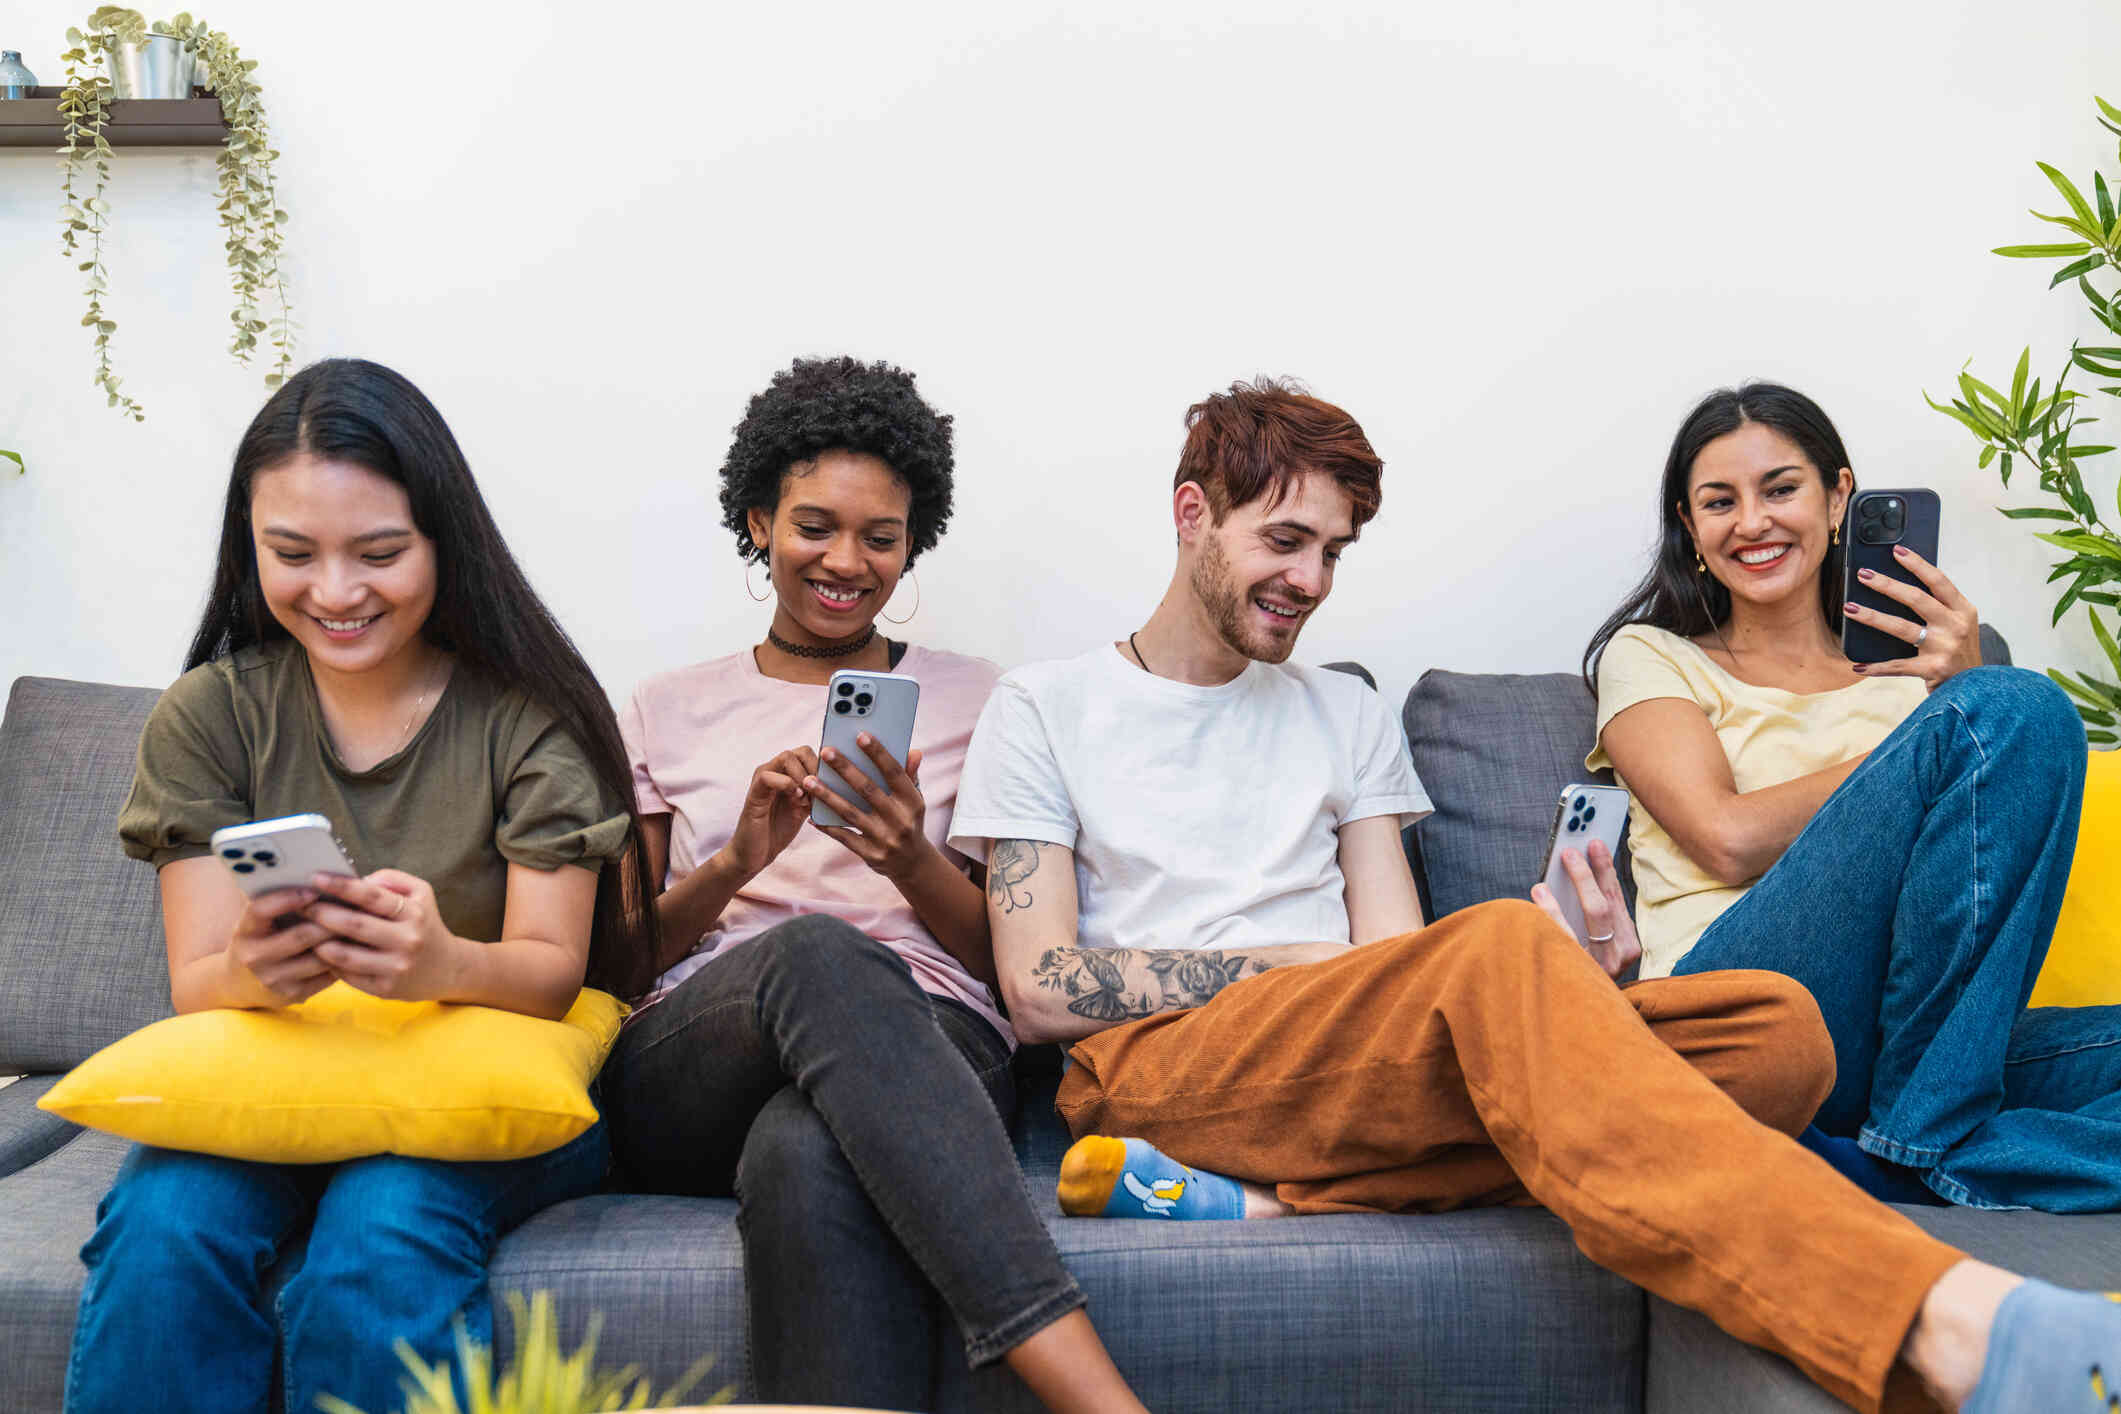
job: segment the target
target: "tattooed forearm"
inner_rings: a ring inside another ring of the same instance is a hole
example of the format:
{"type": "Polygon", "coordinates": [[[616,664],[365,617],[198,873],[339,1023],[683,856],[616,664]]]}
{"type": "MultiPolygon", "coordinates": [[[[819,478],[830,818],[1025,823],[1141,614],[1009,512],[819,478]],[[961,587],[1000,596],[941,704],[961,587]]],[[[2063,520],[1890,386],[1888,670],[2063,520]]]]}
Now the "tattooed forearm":
{"type": "Polygon", "coordinates": [[[1025,886],[1039,868],[1039,842],[1028,840],[1007,839],[996,841],[989,853],[987,883],[988,898],[1005,916],[1034,903],[1034,895],[1025,886]]]}
{"type": "Polygon", "coordinates": [[[1255,955],[1214,950],[1149,950],[1125,948],[1056,948],[1045,951],[1034,973],[1039,986],[1066,994],[1068,1010],[1089,1019],[1110,1023],[1202,1005],[1232,983],[1270,969],[1272,963],[1255,955]]]}

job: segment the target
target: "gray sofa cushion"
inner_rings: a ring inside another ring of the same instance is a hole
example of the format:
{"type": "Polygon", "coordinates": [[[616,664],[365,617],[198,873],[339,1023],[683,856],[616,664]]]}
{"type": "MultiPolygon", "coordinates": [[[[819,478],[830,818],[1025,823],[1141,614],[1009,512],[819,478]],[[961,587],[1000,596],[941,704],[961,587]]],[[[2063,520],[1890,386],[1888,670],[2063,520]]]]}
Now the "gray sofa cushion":
{"type": "Polygon", "coordinates": [[[45,1157],[66,1142],[84,1132],[80,1127],[36,1108],[36,1101],[58,1081],[58,1075],[27,1076],[0,1088],[0,1178],[20,1170],[45,1157]]]}
{"type": "Polygon", "coordinates": [[[0,1179],[0,1297],[0,1404],[11,1411],[55,1411],[61,1408],[65,1374],[84,1271],[77,1254],[93,1230],[96,1207],[131,1147],[125,1140],[87,1132],[21,1170],[0,1179]]]}
{"type": "Polygon", "coordinates": [[[154,870],[123,858],[115,833],[116,816],[130,785],[141,727],[160,693],[154,690],[25,677],[14,683],[0,735],[0,992],[0,1073],[65,1071],[99,1048],[171,1012],[154,870]]]}
{"type": "Polygon", "coordinates": [[[499,1348],[509,1350],[514,1337],[504,1292],[551,1291],[565,1349],[580,1342],[594,1313],[603,1314],[597,1361],[601,1368],[633,1363],[653,1376],[658,1394],[702,1355],[715,1355],[716,1365],[691,1397],[699,1401],[732,1381],[749,1390],[742,1258],[734,1200],[633,1194],[591,1196],[546,1209],[500,1242],[490,1270],[499,1348]]]}
{"type": "MultiPolygon", "coordinates": [[[[1546,837],[1563,787],[1573,782],[1611,779],[1610,773],[1588,773],[1583,766],[1595,720],[1593,699],[1579,677],[1568,674],[1516,675],[1456,673],[1434,669],[1422,675],[1406,699],[1402,717],[1413,761],[1436,810],[1413,828],[1426,885],[1425,905],[1432,920],[1488,899],[1524,897],[1543,872],[1546,837]]],[[[1622,880],[1632,904],[1632,881],[1622,844],[1622,880]]]]}

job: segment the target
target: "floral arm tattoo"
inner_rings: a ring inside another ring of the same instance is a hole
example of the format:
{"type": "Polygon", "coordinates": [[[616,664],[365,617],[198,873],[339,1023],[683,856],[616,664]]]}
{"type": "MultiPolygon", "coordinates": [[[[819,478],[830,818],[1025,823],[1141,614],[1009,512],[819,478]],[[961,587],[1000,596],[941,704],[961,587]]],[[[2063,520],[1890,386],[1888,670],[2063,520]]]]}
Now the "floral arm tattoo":
{"type": "Polygon", "coordinates": [[[1069,1010],[1088,1019],[1115,1022],[1201,1006],[1233,982],[1268,970],[1272,964],[1253,955],[1217,950],[1106,948],[1051,948],[1042,955],[1034,974],[1040,986],[1065,993],[1069,1010]]]}
{"type": "MultiPolygon", "coordinates": [[[[1234,981],[1268,970],[1272,963],[1255,955],[1215,950],[1062,947],[1045,950],[1033,974],[1040,987],[1064,993],[1069,1011],[1088,1019],[1113,1022],[1202,1005],[1234,981]]],[[[987,888],[991,905],[1004,917],[1033,905],[1039,890],[1033,885],[1041,863],[1039,841],[1007,839],[994,842],[989,854],[987,888]]]]}

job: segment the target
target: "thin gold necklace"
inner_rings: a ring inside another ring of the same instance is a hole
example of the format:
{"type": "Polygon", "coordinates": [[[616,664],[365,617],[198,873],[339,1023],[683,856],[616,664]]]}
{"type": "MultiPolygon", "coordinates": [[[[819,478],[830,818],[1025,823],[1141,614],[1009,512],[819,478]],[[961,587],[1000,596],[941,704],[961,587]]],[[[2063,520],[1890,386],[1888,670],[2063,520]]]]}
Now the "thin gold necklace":
{"type": "Polygon", "coordinates": [[[437,685],[431,677],[430,683],[423,691],[398,739],[390,750],[384,754],[386,758],[401,751],[410,740],[426,706],[429,698],[436,690],[437,685]]]}

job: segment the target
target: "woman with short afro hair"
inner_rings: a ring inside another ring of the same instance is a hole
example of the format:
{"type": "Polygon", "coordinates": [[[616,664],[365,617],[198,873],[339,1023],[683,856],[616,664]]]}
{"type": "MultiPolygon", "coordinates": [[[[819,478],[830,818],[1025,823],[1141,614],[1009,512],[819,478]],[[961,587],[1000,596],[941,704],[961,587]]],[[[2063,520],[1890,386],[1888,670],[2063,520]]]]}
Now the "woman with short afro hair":
{"type": "Polygon", "coordinates": [[[1005,1360],[1053,1410],[1140,1410],[1083,1311],[1084,1299],[1023,1192],[1003,1120],[1014,1111],[1011,1030],[999,1011],[980,869],[945,844],[966,745],[999,672],[987,661],[885,638],[874,624],[915,559],[941,539],[952,504],[951,418],[930,408],[904,370],[844,357],[797,360],[749,402],[722,469],[721,507],[750,577],[762,565],[772,612],[763,640],[736,653],[647,678],[621,715],[665,939],[658,984],[628,1024],[605,1072],[604,1094],[620,1168],[636,1188],[738,1198],[749,1305],[750,1397],[778,1403],[933,1408],[936,1323],[947,1311],[974,1367],[1005,1360]],[[870,740],[860,762],[817,750],[828,679],[839,668],[910,676],[921,684],[913,747],[903,763],[870,740]],[[822,800],[855,828],[812,824],[811,801],[822,800]],[[821,763],[841,773],[859,800],[820,782],[821,763]]]}

